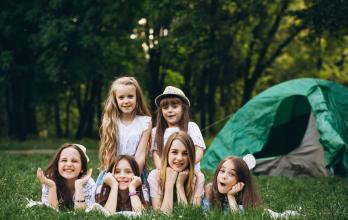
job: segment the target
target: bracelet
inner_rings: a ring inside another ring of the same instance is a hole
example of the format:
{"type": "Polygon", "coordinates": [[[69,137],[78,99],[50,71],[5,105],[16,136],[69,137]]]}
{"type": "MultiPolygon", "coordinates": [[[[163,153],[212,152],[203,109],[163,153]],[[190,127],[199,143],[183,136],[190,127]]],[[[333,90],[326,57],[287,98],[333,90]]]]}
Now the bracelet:
{"type": "Polygon", "coordinates": [[[81,200],[75,200],[75,202],[82,203],[86,202],[85,201],[85,199],[81,200]]]}
{"type": "Polygon", "coordinates": [[[130,192],[129,191],[128,196],[133,196],[138,194],[138,191],[133,191],[135,192],[130,192]]]}

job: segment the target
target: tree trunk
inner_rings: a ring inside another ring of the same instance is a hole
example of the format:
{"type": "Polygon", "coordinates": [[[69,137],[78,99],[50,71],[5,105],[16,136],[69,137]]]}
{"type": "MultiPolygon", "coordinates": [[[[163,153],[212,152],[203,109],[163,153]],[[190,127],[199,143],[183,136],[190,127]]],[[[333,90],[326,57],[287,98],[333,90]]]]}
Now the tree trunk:
{"type": "Polygon", "coordinates": [[[54,113],[56,133],[56,136],[59,138],[61,138],[63,135],[61,124],[60,108],[59,103],[57,100],[54,103],[54,113]]]}
{"type": "MultiPolygon", "coordinates": [[[[156,96],[157,96],[162,93],[163,89],[163,85],[164,77],[161,75],[160,70],[160,51],[157,49],[150,49],[149,52],[150,57],[148,66],[149,70],[149,73],[150,77],[148,78],[147,87],[149,90],[149,95],[150,100],[154,100],[156,96]]],[[[153,101],[151,101],[150,104],[150,108],[152,109],[156,109],[156,108],[153,101]]]]}
{"type": "MultiPolygon", "coordinates": [[[[76,94],[75,98],[77,103],[78,103],[77,105],[79,113],[79,120],[77,130],[75,136],[76,139],[81,139],[86,120],[86,112],[85,110],[84,99],[81,98],[81,89],[79,85],[78,91],[80,91],[76,94]]],[[[88,90],[88,86],[86,86],[85,94],[88,90]]]]}
{"type": "MultiPolygon", "coordinates": [[[[215,122],[216,110],[216,106],[215,97],[217,85],[216,83],[218,82],[217,77],[218,79],[218,67],[212,68],[208,85],[208,100],[207,102],[209,103],[208,108],[208,121],[209,125],[211,125],[215,122]]],[[[210,126],[208,130],[209,135],[212,134],[216,133],[215,132],[214,126],[210,126]]]]}
{"type": "Polygon", "coordinates": [[[246,102],[250,100],[252,93],[253,90],[255,86],[256,82],[255,79],[253,82],[250,78],[250,80],[245,77],[244,80],[243,96],[242,101],[242,105],[240,106],[242,106],[247,103],[246,102]]]}
{"type": "Polygon", "coordinates": [[[96,97],[99,90],[100,85],[100,81],[98,79],[94,79],[92,82],[92,85],[90,97],[87,103],[88,103],[87,105],[89,106],[88,111],[86,128],[84,134],[86,136],[91,138],[94,136],[93,133],[94,124],[95,110],[97,104],[96,101],[96,97]]]}
{"type": "MultiPolygon", "coordinates": [[[[198,95],[197,102],[198,102],[197,106],[199,106],[200,118],[200,126],[201,128],[205,128],[206,126],[206,97],[205,88],[207,75],[208,75],[206,67],[204,67],[200,82],[199,83],[199,87],[198,91],[199,97],[198,95]]],[[[205,133],[204,131],[201,133],[205,133]]]]}
{"type": "Polygon", "coordinates": [[[37,135],[37,127],[35,113],[35,109],[32,97],[33,88],[32,87],[32,80],[33,76],[29,70],[25,73],[21,74],[14,72],[10,77],[8,89],[8,93],[9,103],[8,110],[10,130],[10,136],[13,136],[20,140],[25,140],[28,135],[37,135]]]}
{"type": "Polygon", "coordinates": [[[102,116],[103,112],[102,105],[103,107],[102,92],[103,85],[101,80],[100,83],[99,87],[97,91],[96,98],[97,114],[97,127],[98,129],[97,130],[99,135],[99,129],[101,125],[102,116]]]}
{"type": "Polygon", "coordinates": [[[87,136],[91,136],[92,134],[93,126],[94,110],[94,106],[96,94],[99,85],[96,79],[93,79],[87,83],[83,100],[82,101],[79,109],[79,113],[80,115],[79,120],[78,129],[76,133],[76,138],[79,139],[87,135],[87,136]]]}
{"type": "Polygon", "coordinates": [[[72,103],[72,96],[69,94],[67,98],[67,100],[65,108],[65,132],[64,136],[66,137],[70,137],[70,125],[69,127],[70,123],[70,107],[72,103]]]}

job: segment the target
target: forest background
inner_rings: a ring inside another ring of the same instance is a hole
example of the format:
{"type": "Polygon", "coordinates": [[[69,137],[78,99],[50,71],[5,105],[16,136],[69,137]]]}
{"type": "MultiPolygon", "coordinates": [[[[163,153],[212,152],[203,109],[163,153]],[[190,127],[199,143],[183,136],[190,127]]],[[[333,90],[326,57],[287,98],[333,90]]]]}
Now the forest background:
{"type": "Polygon", "coordinates": [[[124,75],[132,75],[138,79],[144,91],[152,112],[155,113],[154,98],[161,93],[166,85],[173,85],[182,88],[191,101],[192,118],[200,125],[206,138],[214,136],[223,125],[225,120],[254,95],[275,84],[291,79],[303,77],[313,77],[332,80],[348,87],[348,1],[342,0],[165,0],[158,1],[144,0],[113,1],[109,0],[55,0],[45,1],[25,0],[5,0],[0,3],[0,137],[25,140],[39,136],[54,138],[89,138],[98,139],[100,122],[105,98],[111,82],[117,77],[124,75]]]}

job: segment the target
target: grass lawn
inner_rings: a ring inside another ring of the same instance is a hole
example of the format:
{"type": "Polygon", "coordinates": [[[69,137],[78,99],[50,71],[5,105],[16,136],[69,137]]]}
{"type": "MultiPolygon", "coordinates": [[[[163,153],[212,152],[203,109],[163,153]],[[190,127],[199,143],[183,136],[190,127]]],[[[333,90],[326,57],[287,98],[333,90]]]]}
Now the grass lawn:
{"type": "MultiPolygon", "coordinates": [[[[295,218],[304,219],[348,219],[348,178],[331,177],[321,178],[298,177],[294,178],[284,177],[255,176],[257,185],[264,202],[263,208],[249,211],[242,215],[236,214],[227,216],[220,213],[210,212],[204,214],[201,208],[189,208],[176,207],[173,214],[169,217],[162,214],[155,213],[150,211],[140,217],[142,219],[202,219],[272,219],[263,211],[265,207],[277,212],[282,212],[288,210],[295,210],[300,212],[302,216],[295,218]]],[[[96,212],[91,213],[77,212],[63,212],[59,213],[47,207],[43,207],[25,208],[27,203],[26,198],[39,201],[41,197],[41,187],[36,177],[36,170],[39,165],[45,169],[54,154],[15,154],[2,151],[12,149],[20,150],[23,149],[30,149],[30,144],[36,144],[36,149],[48,148],[55,149],[65,142],[62,140],[60,144],[55,141],[46,140],[39,144],[35,141],[31,143],[29,142],[12,142],[13,149],[4,146],[12,141],[1,141],[0,148],[0,219],[107,219],[103,215],[96,212]]],[[[81,142],[86,145],[89,151],[91,162],[89,166],[93,168],[93,176],[95,180],[98,174],[97,169],[98,159],[97,146],[97,142],[81,142]]],[[[212,173],[205,172],[207,181],[211,180],[212,173]]],[[[126,219],[126,217],[114,216],[111,218],[126,219]]]]}
{"type": "Polygon", "coordinates": [[[99,146],[99,140],[93,139],[89,139],[75,140],[67,139],[43,138],[41,139],[37,138],[33,139],[29,139],[25,141],[20,141],[12,139],[5,138],[1,138],[0,141],[0,150],[29,150],[50,149],[58,149],[62,144],[67,143],[78,143],[84,145],[89,151],[89,149],[94,150],[98,150],[99,146]]]}

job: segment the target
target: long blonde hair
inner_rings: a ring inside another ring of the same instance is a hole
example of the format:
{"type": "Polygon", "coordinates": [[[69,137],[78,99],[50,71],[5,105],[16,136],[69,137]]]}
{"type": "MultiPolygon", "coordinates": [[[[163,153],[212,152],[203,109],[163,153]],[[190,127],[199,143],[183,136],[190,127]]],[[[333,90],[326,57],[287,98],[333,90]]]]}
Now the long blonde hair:
{"type": "Polygon", "coordinates": [[[185,193],[186,197],[188,200],[192,200],[193,196],[194,186],[193,181],[195,174],[194,175],[195,157],[195,147],[193,142],[191,138],[186,132],[182,131],[178,131],[178,132],[173,133],[169,138],[163,149],[162,154],[162,162],[161,169],[160,182],[162,193],[161,201],[163,201],[164,192],[165,192],[166,173],[166,169],[169,165],[168,159],[168,155],[174,140],[178,140],[182,142],[186,148],[188,155],[188,168],[189,174],[188,172],[188,177],[185,183],[185,193]]]}
{"type": "Polygon", "coordinates": [[[106,169],[111,162],[111,161],[115,160],[118,153],[119,140],[117,122],[120,117],[122,112],[120,110],[118,106],[116,97],[117,89],[120,85],[133,85],[136,89],[136,105],[133,113],[135,118],[136,114],[137,115],[145,116],[143,115],[151,116],[150,112],[146,104],[140,85],[134,77],[120,77],[111,84],[107,99],[104,104],[104,110],[100,130],[100,137],[99,162],[99,169],[106,169]]]}

